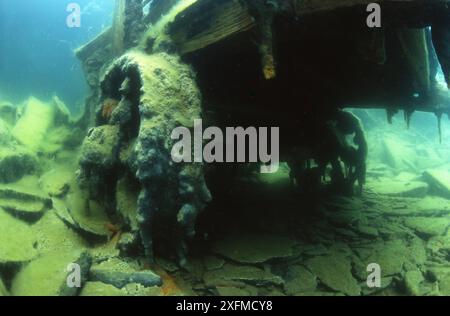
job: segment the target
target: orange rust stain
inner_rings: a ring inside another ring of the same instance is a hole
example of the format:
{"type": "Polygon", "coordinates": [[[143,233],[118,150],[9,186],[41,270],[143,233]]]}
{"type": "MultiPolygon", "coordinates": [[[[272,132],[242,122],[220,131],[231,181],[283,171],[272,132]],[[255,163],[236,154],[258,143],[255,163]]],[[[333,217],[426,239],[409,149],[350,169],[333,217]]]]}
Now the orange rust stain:
{"type": "Polygon", "coordinates": [[[106,223],[105,226],[107,230],[111,233],[111,235],[109,243],[115,245],[118,243],[122,234],[122,230],[121,226],[110,223],[106,223]]]}
{"type": "Polygon", "coordinates": [[[117,107],[120,101],[110,98],[109,98],[105,100],[102,105],[102,117],[106,119],[108,119],[111,117],[112,113],[117,107]]]}
{"type": "Polygon", "coordinates": [[[171,296],[180,295],[184,292],[183,291],[177,284],[176,280],[168,273],[163,269],[157,265],[155,264],[145,264],[143,269],[150,269],[161,277],[162,281],[163,281],[162,290],[164,296],[171,296]]]}

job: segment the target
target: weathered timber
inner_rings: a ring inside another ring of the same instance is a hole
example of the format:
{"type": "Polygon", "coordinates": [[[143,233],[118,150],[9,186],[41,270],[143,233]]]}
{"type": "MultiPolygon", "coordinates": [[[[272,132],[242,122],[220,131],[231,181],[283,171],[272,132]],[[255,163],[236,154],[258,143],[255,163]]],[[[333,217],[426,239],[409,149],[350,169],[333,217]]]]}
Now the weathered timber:
{"type": "Polygon", "coordinates": [[[126,0],[116,0],[114,17],[113,24],[113,42],[114,54],[117,56],[122,53],[124,49],[125,28],[125,24],[126,0]]]}
{"type": "Polygon", "coordinates": [[[184,54],[195,51],[220,41],[235,34],[246,31],[256,26],[255,20],[250,14],[247,6],[242,1],[230,0],[228,1],[201,1],[185,10],[174,22],[171,26],[169,32],[173,41],[178,47],[181,54],[184,54]]]}
{"type": "Polygon", "coordinates": [[[113,37],[113,31],[112,27],[110,27],[88,43],[81,47],[75,50],[75,55],[83,62],[93,55],[100,49],[98,48],[103,48],[106,46],[110,45],[111,42],[113,37]]]}

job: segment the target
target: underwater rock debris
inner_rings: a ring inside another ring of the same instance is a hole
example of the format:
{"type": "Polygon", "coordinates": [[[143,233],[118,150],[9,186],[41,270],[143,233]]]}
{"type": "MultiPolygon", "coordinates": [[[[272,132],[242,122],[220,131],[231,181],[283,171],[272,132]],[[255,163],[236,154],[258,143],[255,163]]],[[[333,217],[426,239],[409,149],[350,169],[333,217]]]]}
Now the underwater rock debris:
{"type": "Polygon", "coordinates": [[[361,292],[361,289],[351,273],[351,261],[342,255],[335,254],[333,255],[318,257],[308,260],[305,264],[326,286],[336,291],[341,292],[347,295],[355,296],[359,296],[361,292]]]}
{"type": "MultiPolygon", "coordinates": [[[[0,295],[357,295],[450,295],[450,193],[448,156],[450,149],[428,147],[429,138],[409,130],[411,140],[406,141],[385,130],[364,129],[355,111],[343,111],[342,106],[387,108],[390,120],[394,123],[393,114],[403,109],[408,127],[413,111],[450,114],[448,91],[437,87],[433,58],[440,60],[447,85],[449,81],[449,1],[380,1],[386,13],[386,27],[366,38],[368,30],[361,30],[361,9],[369,0],[277,0],[265,1],[243,0],[150,0],[119,0],[113,26],[78,51],[91,90],[84,115],[75,122],[63,102],[55,96],[47,103],[32,97],[17,107],[7,102],[0,102],[0,295]],[[171,131],[176,127],[193,128],[193,121],[200,118],[218,126],[277,125],[290,137],[282,138],[283,169],[273,177],[255,177],[251,165],[219,169],[216,165],[176,164],[171,160],[171,131]],[[67,288],[67,263],[81,264],[82,289],[67,288]],[[377,262],[382,268],[381,288],[367,288],[367,265],[377,262]],[[148,11],[141,10],[144,2],[150,6],[148,11]]],[[[448,135],[440,128],[443,141],[448,135]]]]}

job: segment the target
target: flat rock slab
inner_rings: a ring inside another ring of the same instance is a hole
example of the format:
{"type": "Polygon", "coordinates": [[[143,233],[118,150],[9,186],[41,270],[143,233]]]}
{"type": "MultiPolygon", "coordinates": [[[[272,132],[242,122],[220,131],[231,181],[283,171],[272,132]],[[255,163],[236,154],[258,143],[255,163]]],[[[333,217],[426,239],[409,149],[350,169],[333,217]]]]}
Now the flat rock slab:
{"type": "Polygon", "coordinates": [[[284,236],[265,234],[257,235],[249,234],[245,235],[230,236],[222,239],[214,243],[212,247],[212,251],[217,254],[225,257],[237,262],[244,263],[250,263],[254,264],[261,263],[274,259],[286,258],[293,255],[293,248],[296,244],[294,241],[284,236]]]}
{"type": "Polygon", "coordinates": [[[227,286],[218,286],[216,288],[219,295],[220,296],[230,296],[240,297],[253,296],[257,296],[257,291],[255,291],[246,287],[241,288],[237,287],[227,286]]]}
{"type": "Polygon", "coordinates": [[[80,268],[82,283],[86,280],[90,265],[90,258],[86,253],[78,251],[70,252],[58,252],[44,255],[26,265],[18,273],[13,280],[11,290],[12,295],[17,296],[72,296],[76,295],[79,289],[75,287],[67,287],[67,280],[71,272],[67,270],[68,266],[73,263],[79,264],[80,268]]]}
{"type": "Polygon", "coordinates": [[[365,277],[367,277],[366,269],[369,264],[376,263],[382,267],[382,276],[386,277],[398,275],[402,273],[404,264],[410,261],[410,253],[411,251],[406,243],[400,240],[394,240],[396,241],[378,242],[373,244],[364,251],[358,251],[358,255],[360,256],[362,261],[360,266],[356,269],[364,272],[365,277]]]}
{"type": "Polygon", "coordinates": [[[375,239],[379,237],[379,233],[377,229],[367,225],[359,224],[354,227],[353,226],[353,230],[362,236],[371,239],[375,239]]]}
{"type": "Polygon", "coordinates": [[[78,229],[96,237],[109,238],[111,233],[108,229],[108,225],[110,221],[103,207],[99,203],[87,199],[87,194],[77,188],[73,188],[66,198],[66,205],[70,218],[62,210],[57,214],[64,215],[60,217],[65,218],[65,219],[69,225],[73,225],[75,229],[78,229]]]}
{"type": "Polygon", "coordinates": [[[85,284],[80,294],[80,296],[81,296],[103,297],[107,296],[111,297],[118,296],[126,296],[126,293],[120,289],[119,289],[112,285],[103,283],[101,282],[94,281],[90,281],[85,284]]]}
{"type": "Polygon", "coordinates": [[[424,294],[421,290],[421,283],[425,280],[421,272],[416,270],[417,271],[409,271],[405,273],[404,280],[406,290],[409,295],[414,296],[419,296],[424,294]]]}
{"type": "Polygon", "coordinates": [[[90,296],[94,297],[103,296],[162,296],[163,294],[161,287],[144,287],[139,284],[130,284],[121,289],[119,289],[112,285],[99,282],[87,282],[81,291],[80,296],[90,296]]]}
{"type": "Polygon", "coordinates": [[[4,284],[4,283],[0,277],[0,297],[3,296],[9,296],[9,292],[7,290],[5,285],[4,284]]]}
{"type": "Polygon", "coordinates": [[[38,150],[42,142],[45,138],[48,130],[53,123],[55,111],[52,105],[43,102],[31,96],[25,103],[24,113],[17,122],[12,132],[15,138],[22,144],[34,151],[38,150]]]}
{"type": "Polygon", "coordinates": [[[36,156],[32,152],[25,148],[20,146],[10,146],[0,145],[0,183],[8,183],[13,182],[18,180],[24,176],[31,173],[37,169],[38,163],[36,156]]]}
{"type": "Polygon", "coordinates": [[[450,219],[446,217],[435,217],[437,218],[429,217],[413,217],[405,219],[405,225],[410,228],[417,232],[417,233],[427,237],[440,236],[445,234],[450,225],[450,219]]]}
{"type": "Polygon", "coordinates": [[[38,179],[32,176],[28,176],[13,184],[4,185],[4,184],[0,185],[0,207],[1,207],[14,215],[24,219],[33,221],[40,218],[43,214],[43,213],[52,208],[52,200],[40,190],[38,184],[38,179]]]}
{"type": "Polygon", "coordinates": [[[391,216],[412,216],[435,217],[445,216],[450,215],[450,204],[448,200],[444,198],[435,196],[426,196],[425,198],[419,199],[409,199],[405,198],[401,200],[400,199],[387,203],[387,205],[380,210],[383,214],[391,216]]]}
{"type": "MultiPolygon", "coordinates": [[[[428,241],[426,246],[428,251],[432,254],[436,256],[437,255],[447,258],[450,254],[450,234],[445,235],[447,236],[439,236],[431,237],[428,241]]],[[[449,268],[449,272],[450,274],[450,270],[449,268]]]]}
{"type": "Polygon", "coordinates": [[[424,180],[428,182],[433,192],[437,193],[446,198],[450,199],[450,172],[445,169],[436,169],[434,170],[429,170],[424,173],[424,180]]]}
{"type": "Polygon", "coordinates": [[[214,256],[205,256],[203,259],[203,263],[205,267],[205,269],[209,271],[221,269],[224,265],[225,264],[225,260],[221,258],[214,256]]]}
{"type": "Polygon", "coordinates": [[[70,187],[70,181],[76,176],[72,170],[61,168],[55,168],[46,173],[39,178],[39,183],[43,191],[46,192],[49,196],[61,198],[69,191],[70,187]]]}
{"type": "Polygon", "coordinates": [[[99,281],[108,284],[112,285],[117,288],[121,289],[127,285],[133,283],[139,284],[145,287],[162,286],[162,281],[160,277],[154,273],[150,271],[118,272],[120,271],[103,270],[99,268],[96,268],[91,271],[90,275],[92,280],[99,281]]]}
{"type": "Polygon", "coordinates": [[[439,290],[440,294],[446,296],[450,296],[450,273],[439,280],[439,290]]]}
{"type": "Polygon", "coordinates": [[[427,183],[419,181],[402,181],[386,178],[384,178],[379,180],[370,182],[367,183],[367,187],[376,193],[389,196],[412,197],[425,197],[428,192],[429,186],[427,183]]]}
{"type": "Polygon", "coordinates": [[[156,274],[150,270],[138,271],[138,267],[126,262],[113,258],[92,267],[90,273],[90,279],[94,281],[98,281],[115,286],[116,288],[120,289],[124,288],[128,284],[135,283],[147,287],[162,286],[162,279],[156,274]]]}
{"type": "Polygon", "coordinates": [[[285,282],[284,289],[287,295],[297,295],[304,292],[312,291],[316,290],[317,286],[317,278],[307,269],[303,266],[299,265],[294,265],[290,267],[289,266],[287,274],[285,278],[285,282]]]}
{"type": "Polygon", "coordinates": [[[0,208],[0,263],[20,263],[29,261],[36,257],[37,252],[34,246],[36,239],[29,225],[15,218],[0,208]]]}
{"type": "Polygon", "coordinates": [[[382,146],[384,150],[382,158],[383,162],[394,169],[406,171],[415,171],[415,167],[413,159],[416,155],[412,147],[410,147],[407,143],[396,137],[391,136],[383,138],[382,146]]]}
{"type": "Polygon", "coordinates": [[[282,278],[269,272],[259,268],[251,266],[238,266],[230,264],[226,264],[224,267],[218,270],[210,271],[206,272],[203,277],[205,283],[207,287],[228,286],[239,286],[239,284],[248,284],[257,286],[278,285],[283,285],[284,281],[282,278]]]}
{"type": "Polygon", "coordinates": [[[352,296],[359,296],[361,293],[361,289],[351,272],[351,263],[349,259],[343,255],[337,254],[332,254],[334,255],[321,256],[310,259],[306,261],[306,265],[311,272],[326,286],[333,290],[352,296]]]}
{"type": "Polygon", "coordinates": [[[33,236],[35,236],[37,241],[37,249],[41,255],[57,251],[66,252],[77,249],[82,250],[88,248],[88,245],[82,237],[67,225],[59,218],[54,210],[50,210],[36,223],[32,227],[33,236]]]}
{"type": "Polygon", "coordinates": [[[363,281],[360,285],[362,289],[362,292],[363,296],[367,296],[376,294],[388,288],[392,285],[394,278],[392,277],[382,277],[380,281],[380,287],[374,288],[369,288],[367,284],[367,279],[363,281]]]}

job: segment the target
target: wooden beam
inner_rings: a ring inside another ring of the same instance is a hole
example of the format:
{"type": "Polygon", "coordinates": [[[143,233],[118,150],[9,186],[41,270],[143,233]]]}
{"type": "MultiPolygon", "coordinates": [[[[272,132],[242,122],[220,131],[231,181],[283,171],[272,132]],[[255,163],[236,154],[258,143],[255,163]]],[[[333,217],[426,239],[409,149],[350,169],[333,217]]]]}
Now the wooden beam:
{"type": "Polygon", "coordinates": [[[154,24],[165,14],[176,4],[178,0],[153,0],[150,5],[149,13],[145,19],[148,23],[154,24]]]}
{"type": "Polygon", "coordinates": [[[174,22],[170,27],[169,32],[172,39],[179,49],[181,54],[192,52],[208,46],[235,34],[252,29],[256,25],[255,20],[250,14],[247,7],[242,1],[234,0],[216,1],[202,1],[184,11],[174,22]]]}
{"type": "Polygon", "coordinates": [[[100,49],[102,49],[107,46],[110,45],[113,38],[113,31],[112,27],[110,27],[88,43],[79,48],[75,50],[75,54],[81,61],[85,61],[97,51],[100,49]]]}
{"type": "Polygon", "coordinates": [[[114,55],[118,56],[121,55],[124,49],[125,26],[125,22],[126,16],[125,17],[126,7],[126,0],[116,0],[115,7],[113,22],[113,47],[114,55]]]}
{"type": "Polygon", "coordinates": [[[383,4],[394,3],[398,5],[408,5],[415,4],[419,5],[430,4],[434,4],[438,5],[441,4],[450,3],[450,0],[403,0],[380,0],[376,1],[370,0],[287,0],[297,16],[323,11],[327,11],[342,8],[348,7],[365,5],[366,6],[374,2],[382,5],[383,4]]]}

